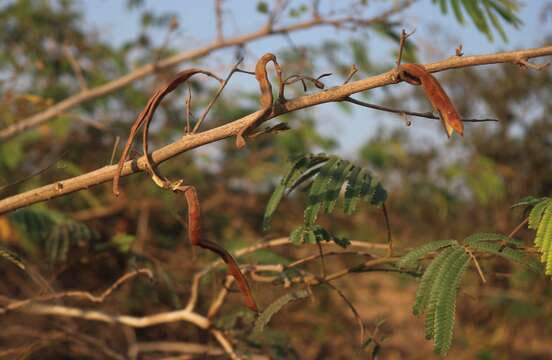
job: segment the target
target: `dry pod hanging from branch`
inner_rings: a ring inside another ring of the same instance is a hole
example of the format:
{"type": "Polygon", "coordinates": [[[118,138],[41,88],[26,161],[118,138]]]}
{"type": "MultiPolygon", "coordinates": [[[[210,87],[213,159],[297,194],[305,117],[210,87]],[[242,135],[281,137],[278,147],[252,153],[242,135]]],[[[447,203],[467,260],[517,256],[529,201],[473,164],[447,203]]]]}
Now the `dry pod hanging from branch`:
{"type": "Polygon", "coordinates": [[[124,164],[139,129],[143,126],[143,149],[146,161],[146,168],[150,173],[154,182],[160,187],[171,190],[176,193],[183,193],[187,202],[188,210],[188,238],[192,245],[199,246],[212,251],[219,255],[227,265],[228,271],[235,279],[243,295],[246,306],[257,313],[258,309],[246,279],[235,260],[228,251],[218,244],[203,238],[201,232],[200,218],[201,218],[199,201],[195,187],[183,185],[181,180],[177,181],[170,181],[160,175],[154,164],[152,164],[148,152],[148,132],[150,123],[157,108],[164,97],[190,78],[194,75],[200,73],[217,79],[222,82],[217,76],[206,70],[196,68],[192,68],[179,73],[169,82],[154,92],[143,110],[132,125],[130,134],[118,164],[118,168],[113,180],[113,191],[115,195],[119,195],[119,181],[124,164]]]}
{"type": "Polygon", "coordinates": [[[443,124],[446,134],[450,138],[454,130],[463,137],[463,123],[454,105],[436,78],[427,71],[423,66],[416,64],[404,64],[399,67],[400,78],[412,85],[421,85],[427,98],[435,110],[438,112],[443,124]]]}

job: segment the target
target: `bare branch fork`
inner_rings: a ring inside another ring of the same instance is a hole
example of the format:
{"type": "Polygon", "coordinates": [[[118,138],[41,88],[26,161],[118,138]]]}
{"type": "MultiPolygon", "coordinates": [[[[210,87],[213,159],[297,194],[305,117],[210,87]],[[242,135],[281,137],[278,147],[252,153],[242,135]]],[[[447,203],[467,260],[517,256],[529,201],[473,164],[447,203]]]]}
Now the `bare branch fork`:
{"type": "MultiPolygon", "coordinates": [[[[58,197],[104,183],[112,180],[117,170],[117,165],[108,165],[82,175],[66,179],[0,200],[0,215],[19,208],[58,197]]],[[[396,73],[395,68],[384,73],[338,86],[322,91],[292,99],[277,105],[265,121],[287,113],[325,103],[343,101],[353,94],[396,83],[395,77],[396,73]]],[[[151,153],[153,163],[158,164],[186,151],[214,142],[235,136],[245,127],[249,126],[256,121],[263,109],[216,128],[199,133],[188,135],[151,153]]],[[[453,57],[438,62],[423,65],[428,72],[437,72],[451,69],[492,64],[509,63],[518,64],[520,59],[529,59],[552,55],[552,45],[538,48],[516,51],[473,56],[453,57]]],[[[147,169],[146,158],[143,156],[136,160],[130,160],[125,163],[122,169],[122,177],[147,169]]]]}

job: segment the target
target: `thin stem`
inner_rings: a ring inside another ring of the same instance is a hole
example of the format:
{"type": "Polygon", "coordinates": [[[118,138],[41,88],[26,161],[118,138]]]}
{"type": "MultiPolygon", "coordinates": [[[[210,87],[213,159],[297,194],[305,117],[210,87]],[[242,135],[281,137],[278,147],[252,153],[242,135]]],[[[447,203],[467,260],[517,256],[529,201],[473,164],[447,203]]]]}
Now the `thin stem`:
{"type": "Polygon", "coordinates": [[[512,238],[528,223],[529,219],[527,216],[521,223],[520,223],[508,234],[508,238],[512,238]]]}
{"type": "Polygon", "coordinates": [[[192,130],[192,134],[195,134],[199,128],[206,117],[208,113],[214,104],[218,99],[220,95],[228,83],[230,79],[237,69],[243,60],[242,58],[238,60],[222,83],[214,97],[211,100],[201,115],[199,119],[192,130]]]}
{"type": "Polygon", "coordinates": [[[470,249],[466,247],[465,250],[468,254],[474,263],[476,267],[478,273],[483,283],[486,283],[486,279],[484,274],[477,259],[473,253],[470,249]]]}
{"type": "MultiPolygon", "coordinates": [[[[400,109],[396,109],[380,105],[368,103],[348,96],[341,101],[349,102],[360,106],[382,111],[393,113],[401,115],[407,115],[425,118],[437,120],[440,120],[440,117],[435,115],[431,112],[417,112],[406,110],[400,109]]],[[[498,119],[488,118],[484,118],[480,119],[462,119],[463,122],[498,122],[498,119]]]]}
{"type": "Polygon", "coordinates": [[[382,205],[382,211],[384,216],[387,234],[387,239],[388,247],[387,256],[392,258],[393,254],[393,249],[392,234],[390,221],[387,210],[385,202],[382,205]]]}

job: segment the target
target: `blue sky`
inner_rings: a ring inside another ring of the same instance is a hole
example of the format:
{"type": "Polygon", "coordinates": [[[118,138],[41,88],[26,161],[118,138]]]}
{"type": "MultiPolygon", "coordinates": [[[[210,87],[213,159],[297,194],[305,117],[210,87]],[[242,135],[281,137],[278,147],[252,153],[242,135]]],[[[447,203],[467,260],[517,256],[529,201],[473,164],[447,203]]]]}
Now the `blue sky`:
{"type": "MultiPolygon", "coordinates": [[[[539,18],[544,5],[552,3],[546,0],[524,0],[520,17],[525,24],[519,29],[505,26],[510,39],[508,43],[504,43],[496,33],[495,43],[490,43],[486,37],[475,29],[468,20],[468,25],[460,26],[452,14],[443,16],[431,0],[421,0],[400,18],[406,19],[406,30],[416,29],[416,35],[411,38],[421,50],[420,57],[423,62],[435,61],[453,54],[455,46],[462,43],[466,54],[478,54],[532,47],[542,43],[544,35],[552,33],[552,21],[544,22],[539,18]]],[[[171,37],[171,45],[177,49],[186,50],[195,48],[212,41],[215,35],[214,0],[192,1],[149,0],[145,2],[147,8],[154,8],[158,11],[172,11],[179,18],[180,30],[171,37]]],[[[343,153],[350,154],[382,125],[387,126],[405,126],[391,115],[378,113],[365,109],[356,109],[352,115],[343,114],[335,105],[327,104],[314,109],[316,115],[322,114],[319,121],[321,130],[338,136],[343,153]]],[[[103,38],[116,44],[133,37],[139,29],[139,12],[126,10],[125,0],[82,0],[81,4],[85,10],[87,27],[97,30],[103,38]]],[[[264,20],[255,10],[256,0],[225,0],[225,8],[231,10],[232,15],[227,14],[225,18],[226,35],[231,36],[256,30],[262,25],[264,20]]],[[[291,37],[296,45],[318,43],[323,39],[347,39],[350,33],[327,27],[293,33],[291,37]]],[[[413,122],[411,129],[416,137],[428,142],[441,141],[434,135],[441,135],[440,125],[423,120],[413,122]]],[[[248,47],[252,55],[259,56],[268,51],[275,52],[290,45],[281,37],[272,37],[254,43],[248,47]]],[[[369,48],[377,61],[388,62],[391,58],[390,52],[397,46],[372,36],[369,41],[369,48]]],[[[215,52],[209,58],[209,64],[228,64],[227,60],[232,58],[233,50],[215,52]]],[[[387,5],[390,1],[373,1],[379,9],[387,5]]],[[[321,3],[340,3],[337,1],[325,0],[321,3]]],[[[158,39],[164,38],[164,33],[158,33],[158,39]]],[[[251,67],[252,57],[246,65],[251,67]]],[[[248,86],[256,86],[253,82],[248,86]]]]}

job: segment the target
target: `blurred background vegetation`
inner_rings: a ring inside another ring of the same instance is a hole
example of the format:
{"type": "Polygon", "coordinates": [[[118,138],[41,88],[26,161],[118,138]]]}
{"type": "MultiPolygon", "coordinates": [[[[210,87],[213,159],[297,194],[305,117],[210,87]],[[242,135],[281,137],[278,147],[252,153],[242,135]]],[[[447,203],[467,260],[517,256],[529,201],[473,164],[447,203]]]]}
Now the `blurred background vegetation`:
{"type": "MultiPolygon", "coordinates": [[[[261,232],[262,215],[270,193],[285,171],[288,159],[306,152],[338,153],[371,170],[390,193],[387,204],[397,248],[406,249],[433,240],[464,237],[479,231],[509,233],[523,218],[522,211],[509,207],[525,195],[551,196],[552,180],[551,70],[534,71],[508,64],[448,71],[438,75],[464,117],[494,117],[500,122],[467,124],[465,138],[443,143],[441,132],[433,121],[412,118],[414,125],[407,128],[401,118],[347,105],[301,111],[280,117],[292,130],[251,140],[246,149],[237,150],[232,139],[186,153],[161,165],[163,173],[196,186],[200,195],[205,235],[233,250],[288,234],[301,222],[304,193],[285,199],[268,234],[261,232]],[[361,122],[370,122],[361,146],[349,146],[347,135],[361,122]]],[[[145,265],[156,273],[156,282],[138,278],[117,291],[102,307],[114,313],[141,315],[183,307],[194,273],[215,259],[215,255],[189,247],[185,233],[185,207],[182,200],[154,186],[148,177],[140,174],[123,179],[124,198],[114,198],[109,183],[0,216],[0,245],[20,255],[55,290],[80,289],[96,293],[108,287],[121,273],[145,265]]],[[[140,21],[124,41],[112,41],[90,22],[87,12],[95,2],[62,0],[0,1],[0,128],[5,128],[72,95],[123,76],[137,67],[182,51],[173,40],[193,36],[194,28],[180,22],[178,10],[158,10],[153,2],[126,0],[126,11],[140,21]]],[[[392,68],[400,30],[411,23],[407,13],[418,6],[431,6],[443,17],[433,25],[443,31],[435,41],[415,33],[405,55],[407,61],[426,60],[434,54],[452,56],[457,45],[442,23],[463,21],[465,27],[477,29],[505,49],[514,50],[500,35],[512,36],[525,23],[540,21],[548,25],[552,3],[538,0],[540,20],[511,17],[472,23],[468,7],[463,9],[463,20],[452,15],[451,1],[417,1],[375,26],[340,29],[339,39],[313,35],[310,42],[294,43],[292,34],[282,37],[278,48],[244,45],[186,63],[180,67],[207,66],[223,75],[240,55],[249,69],[263,52],[275,52],[287,74],[301,73],[316,76],[330,71],[329,86],[341,83],[354,63],[360,68],[358,79],[392,68]]],[[[176,68],[157,72],[107,96],[84,103],[41,126],[0,143],[0,198],[5,198],[30,189],[91,171],[110,163],[116,137],[126,140],[128,129],[158,83],[170,78],[176,68]]],[[[551,359],[552,285],[544,276],[498,260],[481,262],[488,282],[484,284],[471,273],[459,294],[455,342],[449,356],[455,359],[551,359]]],[[[359,349],[355,321],[341,299],[329,289],[319,289],[311,300],[291,305],[275,318],[261,339],[247,336],[252,319],[243,309],[238,294],[232,294],[217,320],[239,342],[238,351],[260,351],[274,358],[331,359],[370,358],[372,349],[359,349]]],[[[185,323],[133,330],[89,322],[10,314],[0,315],[0,353],[6,358],[58,359],[110,357],[96,347],[106,347],[125,357],[128,341],[180,341],[214,343],[205,333],[185,323]]],[[[423,338],[423,323],[410,313],[416,284],[412,277],[377,273],[354,274],[334,282],[357,308],[367,328],[381,345],[381,359],[432,359],[432,345],[423,338]]],[[[321,219],[323,225],[338,235],[365,242],[386,243],[386,230],[381,211],[365,206],[352,217],[339,212],[321,219]]],[[[231,88],[224,92],[208,119],[208,128],[230,121],[258,109],[256,82],[238,73],[231,88]]],[[[178,139],[185,126],[184,105],[187,89],[179,90],[165,100],[159,110],[152,138],[154,148],[178,139]]],[[[0,300],[30,298],[41,292],[27,274],[7,261],[0,261],[0,300]]],[[[427,111],[429,106],[419,89],[402,85],[359,96],[391,106],[427,111]]],[[[223,1],[226,19],[262,24],[274,3],[223,1]],[[240,18],[240,11],[247,11],[257,18],[240,18]]],[[[284,247],[261,251],[240,259],[241,263],[263,264],[286,263],[318,251],[312,247],[284,247]]],[[[373,15],[394,1],[320,2],[322,9],[363,11],[373,15]]],[[[193,80],[193,111],[199,114],[216,90],[216,83],[193,80]]],[[[225,277],[222,268],[203,283],[199,309],[204,313],[225,277]]],[[[252,288],[263,307],[286,291],[282,287],[253,281],[252,288]]],[[[291,1],[280,21],[290,23],[309,16],[309,2],[291,1]]],[[[329,260],[327,266],[335,271],[363,259],[344,256],[329,260]]],[[[526,49],[550,43],[549,34],[541,33],[520,43],[526,49]]],[[[288,98],[304,94],[300,86],[287,88],[288,98]]],[[[534,234],[524,229],[519,237],[528,243],[534,234]]],[[[486,53],[497,46],[490,43],[472,54],[486,53]]],[[[195,12],[191,1],[185,12],[195,12]]],[[[145,353],[140,359],[159,358],[145,353]]]]}

